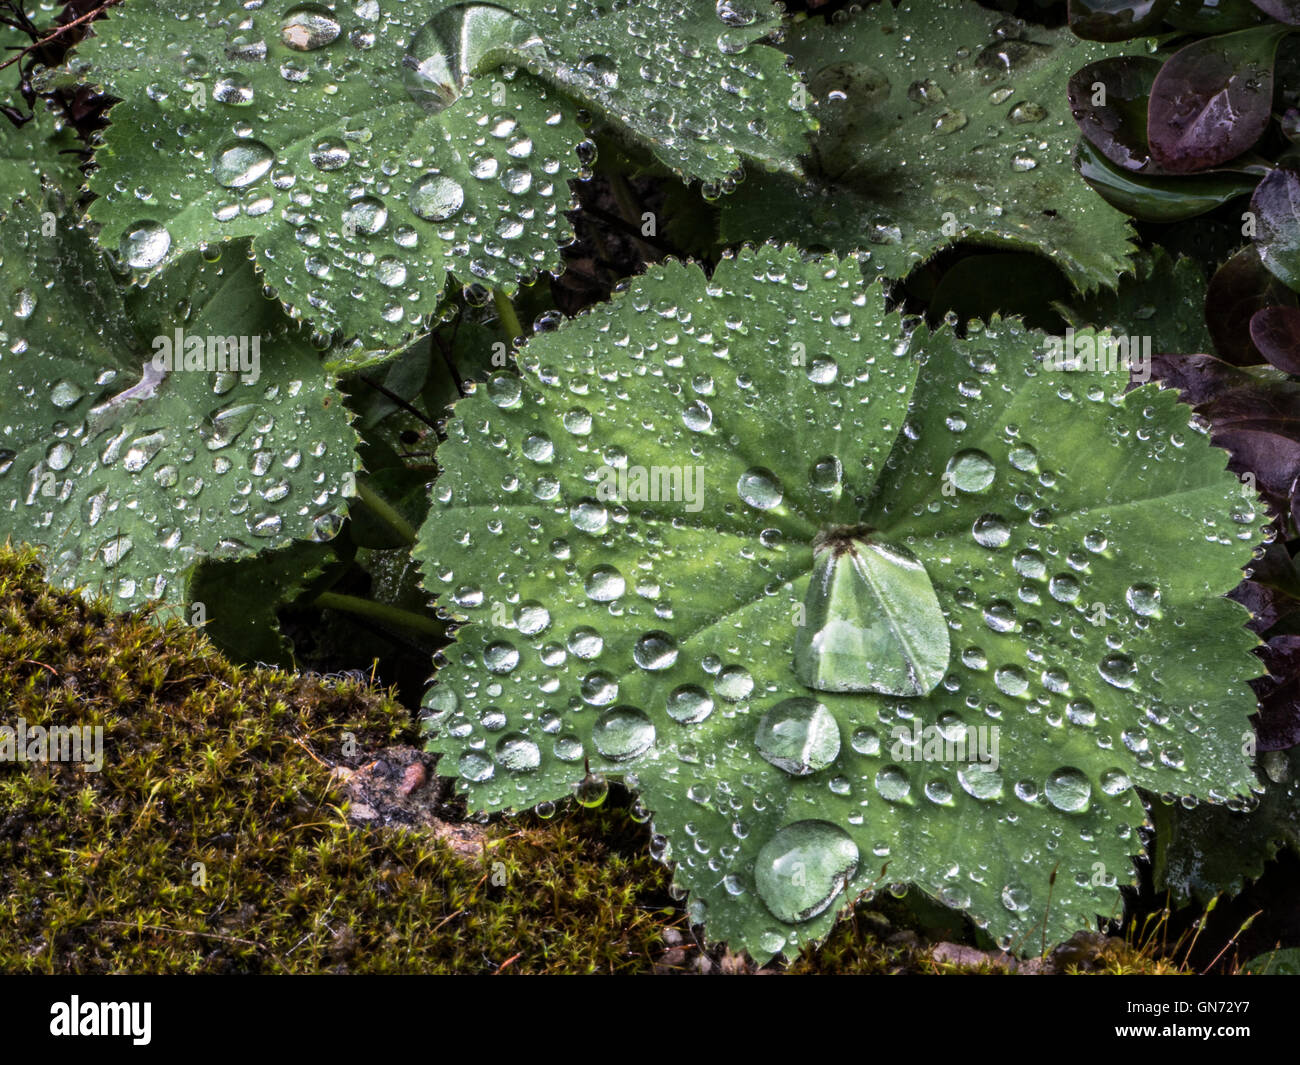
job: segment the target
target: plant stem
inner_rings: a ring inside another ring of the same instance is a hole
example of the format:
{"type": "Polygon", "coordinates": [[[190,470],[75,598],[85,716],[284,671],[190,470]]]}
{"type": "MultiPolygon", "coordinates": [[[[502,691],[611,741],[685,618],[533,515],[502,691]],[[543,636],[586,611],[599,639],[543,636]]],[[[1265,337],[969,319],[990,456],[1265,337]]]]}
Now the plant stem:
{"type": "Polygon", "coordinates": [[[406,544],[414,544],[418,532],[393,505],[363,481],[357,481],[357,499],[383,524],[406,544]]]}
{"type": "Polygon", "coordinates": [[[524,331],[512,302],[504,292],[498,289],[494,289],[492,294],[494,303],[503,329],[508,335],[508,340],[512,347],[516,338],[524,335],[524,331]]]}
{"type": "Polygon", "coordinates": [[[423,615],[387,604],[355,596],[327,591],[320,594],[314,601],[315,606],[347,613],[385,625],[435,638],[441,638],[444,634],[444,628],[440,623],[423,615]]]}

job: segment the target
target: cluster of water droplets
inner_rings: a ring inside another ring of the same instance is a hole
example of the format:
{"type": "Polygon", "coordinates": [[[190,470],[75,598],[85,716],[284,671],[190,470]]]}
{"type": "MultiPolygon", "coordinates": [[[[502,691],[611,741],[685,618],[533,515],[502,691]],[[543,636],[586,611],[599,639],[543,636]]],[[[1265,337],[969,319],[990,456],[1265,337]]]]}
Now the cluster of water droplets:
{"type": "MultiPolygon", "coordinates": [[[[305,342],[263,336],[266,375],[252,383],[237,372],[156,368],[152,351],[135,350],[126,336],[105,335],[118,362],[96,368],[79,352],[67,352],[66,318],[84,295],[34,283],[15,292],[8,307],[0,307],[0,334],[6,343],[0,365],[12,405],[0,428],[0,526],[7,534],[50,548],[51,578],[69,586],[86,583],[130,605],[156,598],[174,599],[183,592],[175,576],[205,554],[231,558],[285,542],[290,536],[328,538],[337,531],[342,498],[351,492],[353,457],[345,413],[322,410],[326,380],[305,342]],[[271,365],[294,372],[272,377],[271,365]]],[[[175,329],[207,331],[188,298],[175,305],[175,329]]],[[[112,299],[111,286],[102,291],[87,281],[93,299],[112,299]]],[[[248,272],[249,291],[256,293],[248,263],[231,262],[231,269],[248,272]]],[[[111,323],[119,311],[104,309],[103,318],[111,323]]],[[[88,245],[68,252],[94,256],[88,245]]],[[[203,269],[220,274],[225,267],[210,264],[203,269]]]]}
{"type": "MultiPolygon", "coordinates": [[[[570,201],[567,181],[585,176],[592,157],[576,151],[584,141],[567,108],[546,86],[503,63],[538,43],[534,30],[498,6],[468,3],[447,7],[414,29],[372,0],[332,8],[299,3],[277,18],[259,10],[231,25],[222,56],[198,42],[184,44],[178,57],[188,78],[178,89],[151,82],[147,95],[161,111],[168,141],[187,163],[185,203],[210,212],[212,223],[201,227],[213,239],[254,234],[270,288],[326,333],[338,332],[394,342],[422,327],[451,269],[464,281],[506,288],[558,263],[558,250],[573,234],[563,213],[570,201]]],[[[117,250],[125,265],[144,272],[168,262],[178,243],[162,208],[182,192],[118,180],[104,191],[122,225],[117,250]]]]}

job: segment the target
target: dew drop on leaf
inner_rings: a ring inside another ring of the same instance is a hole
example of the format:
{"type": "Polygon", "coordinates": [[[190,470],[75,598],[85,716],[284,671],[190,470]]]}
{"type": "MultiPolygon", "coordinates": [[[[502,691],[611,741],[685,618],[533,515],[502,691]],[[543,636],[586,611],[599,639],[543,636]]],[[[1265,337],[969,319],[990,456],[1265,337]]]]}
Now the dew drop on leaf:
{"type": "Polygon", "coordinates": [[[843,829],[826,821],[809,820],[792,823],[777,831],[760,850],[755,860],[754,877],[757,893],[774,917],[789,924],[804,922],[827,910],[842,892],[857,870],[860,855],[857,846],[843,829]]]}
{"type": "Polygon", "coordinates": [[[760,720],[755,735],[755,743],[760,754],[765,760],[792,775],[800,776],[814,773],[832,764],[839,755],[841,742],[838,722],[826,706],[810,697],[794,697],[781,701],[766,712],[760,720]]]}

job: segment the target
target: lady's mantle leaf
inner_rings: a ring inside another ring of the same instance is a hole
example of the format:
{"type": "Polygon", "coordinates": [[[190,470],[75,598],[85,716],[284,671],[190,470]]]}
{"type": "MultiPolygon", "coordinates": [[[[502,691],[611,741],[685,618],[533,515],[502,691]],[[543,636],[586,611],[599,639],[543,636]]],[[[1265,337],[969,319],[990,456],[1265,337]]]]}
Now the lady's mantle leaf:
{"type": "Polygon", "coordinates": [[[131,0],[100,23],[77,53],[90,78],[124,101],[114,107],[91,187],[100,197],[91,210],[105,245],[142,272],[206,242],[251,236],[260,269],[283,302],[322,331],[359,340],[350,362],[358,364],[423,330],[451,272],[460,280],[513,290],[517,280],[560,265],[559,246],[572,235],[563,213],[574,205],[566,184],[583,173],[577,150],[586,136],[575,120],[574,101],[645,142],[670,165],[689,176],[721,183],[749,159],[791,172],[811,118],[789,107],[794,82],[779,51],[749,43],[772,28],[770,5],[754,5],[738,26],[664,0],[651,0],[610,11],[586,0],[489,4],[389,0],[358,3],[246,5],[239,0],[213,0],[197,13],[179,16],[171,0],[131,0]]]}
{"type": "Polygon", "coordinates": [[[237,246],[215,264],[189,254],[125,302],[90,235],[61,219],[52,232],[42,231],[42,217],[24,202],[0,216],[0,289],[9,294],[0,311],[0,534],[49,548],[49,580],[68,586],[91,584],[129,607],[154,598],[180,603],[186,592],[179,577],[203,556],[238,557],[306,538],[329,536],[356,469],[355,439],[346,410],[311,345],[285,327],[276,306],[263,298],[250,261],[237,246]],[[260,357],[251,374],[156,369],[152,361],[177,335],[202,342],[205,360],[215,340],[246,340],[250,363],[255,341],[260,357]]]}
{"type": "Polygon", "coordinates": [[[621,776],[640,791],[709,932],[764,959],[825,935],[839,906],[881,879],[911,884],[974,916],[1007,945],[1066,935],[1118,909],[1145,814],[1131,787],[1214,798],[1245,792],[1254,780],[1241,747],[1255,704],[1248,680],[1260,671],[1242,607],[1220,596],[1236,584],[1260,532],[1221,453],[1207,445],[1174,395],[1148,386],[1125,394],[1126,372],[1053,372],[1040,362],[1047,338],[999,320],[959,341],[947,330],[907,334],[851,260],[810,261],[767,245],[722,263],[710,280],[692,265],[656,265],[608,304],[531,341],[521,353],[522,379],[501,374],[457,404],[438,455],[443,471],[415,553],[447,610],[467,619],[428,698],[432,743],[478,810],[516,809],[566,796],[590,771],[621,776]],[[863,524],[925,566],[954,650],[944,681],[921,698],[813,691],[798,682],[793,655],[819,532],[863,524]],[[985,760],[954,760],[958,740],[974,755],[981,736],[985,760]]]}
{"type": "Polygon", "coordinates": [[[828,245],[841,252],[869,248],[869,265],[885,277],[900,277],[944,247],[959,240],[1038,251],[1054,260],[1080,290],[1113,285],[1131,249],[1125,217],[1092,194],[1074,171],[1070,156],[1077,134],[1062,88],[1071,73],[1087,62],[1120,52],[1121,46],[1078,41],[1069,31],[1032,28],[963,0],[907,0],[899,8],[876,4],[839,27],[811,21],[794,28],[786,45],[806,77],[821,128],[813,140],[807,187],[777,176],[753,176],[724,202],[723,235],[728,241],[787,239],[811,247],[828,245]]]}

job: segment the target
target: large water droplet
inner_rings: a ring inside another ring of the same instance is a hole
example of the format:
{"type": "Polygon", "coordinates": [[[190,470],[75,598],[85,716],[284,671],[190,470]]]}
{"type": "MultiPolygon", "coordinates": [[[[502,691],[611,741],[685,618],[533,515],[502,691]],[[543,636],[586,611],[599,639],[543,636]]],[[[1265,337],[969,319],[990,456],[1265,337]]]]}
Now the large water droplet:
{"type": "Polygon", "coordinates": [[[1056,770],[1048,777],[1044,788],[1044,792],[1049,803],[1056,808],[1065,812],[1078,812],[1087,808],[1091,795],[1091,786],[1088,780],[1079,770],[1067,766],[1056,770]]]}
{"type": "Polygon", "coordinates": [[[218,150],[213,161],[212,172],[219,185],[230,188],[241,188],[255,183],[269,171],[275,160],[274,152],[260,141],[249,139],[240,139],[229,143],[218,150]]]}
{"type": "Polygon", "coordinates": [[[119,253],[126,264],[135,269],[150,269],[156,266],[166,258],[171,246],[171,236],[168,230],[160,224],[152,221],[139,221],[130,226],[124,233],[119,243],[119,253]]]}
{"type": "Polygon", "coordinates": [[[764,759],[788,773],[798,776],[814,773],[832,764],[838,756],[841,744],[838,721],[826,706],[810,697],[793,697],[782,701],[767,711],[760,721],[755,736],[755,744],[764,759]]]}
{"type": "Polygon", "coordinates": [[[737,491],[744,502],[755,509],[768,510],[779,506],[783,497],[783,489],[779,480],[770,470],[760,467],[753,467],[744,472],[740,477],[737,484],[737,491]]]}
{"type": "Polygon", "coordinates": [[[639,756],[650,748],[655,738],[655,728],[647,716],[638,708],[624,705],[615,707],[603,713],[595,722],[592,729],[592,742],[601,755],[611,760],[624,760],[639,756]]]}
{"type": "Polygon", "coordinates": [[[464,204],[464,190],[458,182],[448,176],[429,173],[417,180],[412,187],[409,198],[409,205],[414,214],[428,221],[443,221],[455,215],[464,204]]]}
{"type": "Polygon", "coordinates": [[[671,718],[681,724],[694,724],[704,720],[712,713],[714,706],[713,700],[705,690],[695,685],[682,685],[672,691],[667,698],[667,712],[671,718]]]}
{"type": "Polygon", "coordinates": [[[644,633],[633,646],[633,659],[639,667],[648,671],[661,671],[671,668],[677,660],[678,650],[676,642],[670,634],[659,630],[644,633]]]}
{"type": "Polygon", "coordinates": [[[339,37],[341,28],[331,11],[319,4],[310,3],[296,6],[286,13],[281,25],[281,38],[285,45],[298,51],[312,51],[328,45],[339,37]]]}
{"type": "Polygon", "coordinates": [[[937,686],[947,671],[950,649],[947,624],[925,567],[912,553],[891,544],[858,538],[853,529],[836,529],[820,535],[814,545],[814,569],[804,599],[804,618],[795,635],[794,672],[804,686],[825,692],[870,691],[902,696],[924,695],[937,686]]]}
{"type": "Polygon", "coordinates": [[[754,876],[756,892],[774,917],[789,924],[804,922],[826,911],[843,891],[857,870],[859,855],[857,846],[843,829],[826,821],[806,820],[788,825],[778,831],[760,850],[755,861],[754,876]]]}
{"type": "Polygon", "coordinates": [[[993,483],[996,473],[996,466],[990,457],[982,451],[972,449],[958,452],[950,459],[945,472],[945,477],[957,490],[967,493],[975,493],[984,491],[993,483]]]}
{"type": "Polygon", "coordinates": [[[437,113],[451,105],[475,75],[486,72],[489,65],[509,56],[514,50],[541,45],[540,41],[526,23],[504,8],[482,3],[455,4],[438,13],[416,31],[402,61],[404,83],[410,96],[428,112],[437,113]]]}

